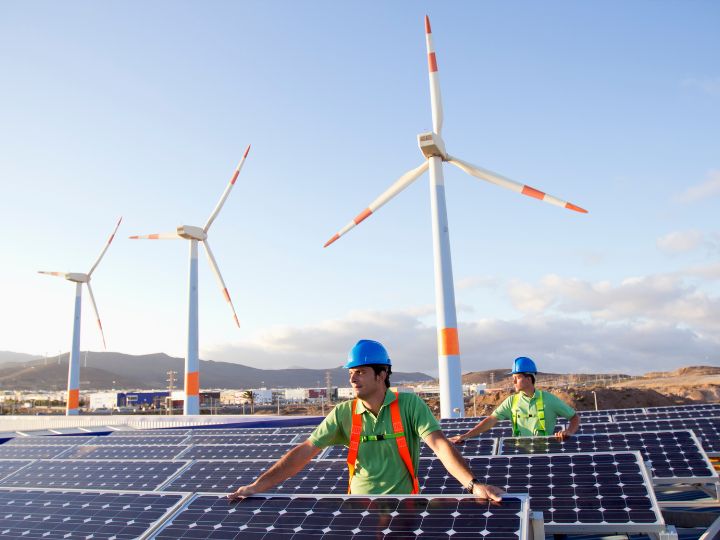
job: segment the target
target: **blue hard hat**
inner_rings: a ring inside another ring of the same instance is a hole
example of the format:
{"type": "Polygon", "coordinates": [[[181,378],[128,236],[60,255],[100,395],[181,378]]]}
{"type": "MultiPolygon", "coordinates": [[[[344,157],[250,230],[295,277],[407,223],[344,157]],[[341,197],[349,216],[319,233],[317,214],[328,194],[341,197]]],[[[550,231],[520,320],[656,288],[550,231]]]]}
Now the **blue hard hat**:
{"type": "Polygon", "coordinates": [[[519,357],[514,360],[512,371],[509,373],[509,375],[521,373],[529,373],[536,374],[537,370],[536,366],[533,360],[528,357],[519,357]]]}
{"type": "Polygon", "coordinates": [[[376,341],[370,340],[359,340],[349,352],[348,356],[348,360],[344,367],[348,369],[366,365],[391,365],[391,361],[386,350],[382,344],[376,341]]]}

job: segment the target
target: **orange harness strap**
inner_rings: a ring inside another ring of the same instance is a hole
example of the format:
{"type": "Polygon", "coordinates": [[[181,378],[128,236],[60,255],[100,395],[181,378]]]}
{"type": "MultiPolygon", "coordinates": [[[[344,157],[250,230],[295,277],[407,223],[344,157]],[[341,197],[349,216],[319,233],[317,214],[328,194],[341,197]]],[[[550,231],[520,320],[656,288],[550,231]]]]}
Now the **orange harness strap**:
{"type": "MultiPolygon", "coordinates": [[[[399,453],[410,475],[413,485],[412,494],[419,494],[419,484],[417,478],[414,473],[414,467],[405,436],[399,405],[399,394],[395,392],[396,399],[390,404],[390,410],[393,429],[393,438],[395,438],[399,453]]],[[[351,484],[355,471],[355,466],[357,459],[357,455],[361,439],[362,425],[362,414],[356,414],[357,398],[353,401],[352,410],[352,423],[350,439],[350,444],[347,459],[349,473],[348,494],[351,493],[351,484]]]]}

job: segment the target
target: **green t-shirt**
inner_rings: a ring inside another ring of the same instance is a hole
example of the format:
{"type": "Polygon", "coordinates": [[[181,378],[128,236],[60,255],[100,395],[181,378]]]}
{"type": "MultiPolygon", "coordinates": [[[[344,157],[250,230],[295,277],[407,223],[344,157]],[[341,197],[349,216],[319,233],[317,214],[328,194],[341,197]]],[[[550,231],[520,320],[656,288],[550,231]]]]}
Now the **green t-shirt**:
{"type": "MultiPolygon", "coordinates": [[[[537,389],[531,399],[523,392],[519,392],[518,407],[518,428],[520,436],[538,436],[537,399],[538,393],[537,389]]],[[[575,410],[560,399],[548,392],[543,390],[542,394],[545,419],[545,436],[553,435],[558,415],[569,419],[575,415],[575,410]]],[[[504,400],[491,414],[499,420],[512,420],[512,410],[513,394],[504,400]]]]}
{"type": "MultiPolygon", "coordinates": [[[[411,494],[413,487],[412,482],[406,467],[400,456],[395,438],[383,440],[360,442],[355,473],[350,491],[354,494],[411,494]]],[[[411,393],[399,393],[399,407],[406,439],[416,474],[417,476],[420,442],[432,432],[440,430],[440,426],[427,405],[417,396],[411,393]]],[[[321,448],[333,445],[348,445],[352,421],[352,405],[355,400],[350,400],[337,405],[334,409],[312,433],[309,439],[314,446],[321,448]]],[[[362,415],[362,435],[393,434],[390,405],[396,398],[393,392],[387,390],[384,402],[377,417],[363,406],[362,401],[358,401],[357,412],[362,415]]]]}

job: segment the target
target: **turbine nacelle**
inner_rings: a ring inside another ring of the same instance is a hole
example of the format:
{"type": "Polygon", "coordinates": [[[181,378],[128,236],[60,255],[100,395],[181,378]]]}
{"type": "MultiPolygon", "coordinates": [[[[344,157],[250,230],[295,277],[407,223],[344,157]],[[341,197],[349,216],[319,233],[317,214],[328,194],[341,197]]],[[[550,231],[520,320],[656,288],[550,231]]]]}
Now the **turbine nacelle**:
{"type": "Polygon", "coordinates": [[[203,241],[207,239],[207,234],[203,228],[194,226],[185,225],[177,226],[177,234],[182,238],[190,240],[194,240],[203,241]]]}
{"type": "Polygon", "coordinates": [[[87,274],[81,273],[66,273],[63,277],[67,280],[78,283],[89,283],[91,277],[87,274]]]}
{"type": "Polygon", "coordinates": [[[440,157],[443,161],[447,161],[447,154],[445,150],[444,142],[440,136],[433,132],[429,132],[425,133],[422,133],[417,136],[420,150],[427,159],[434,157],[440,157]]]}

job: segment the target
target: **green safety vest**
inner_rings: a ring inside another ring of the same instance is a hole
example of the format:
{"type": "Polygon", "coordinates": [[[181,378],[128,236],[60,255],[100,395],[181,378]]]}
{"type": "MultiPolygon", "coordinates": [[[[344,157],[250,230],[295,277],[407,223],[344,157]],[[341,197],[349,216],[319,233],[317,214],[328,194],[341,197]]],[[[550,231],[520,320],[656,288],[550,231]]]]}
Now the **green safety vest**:
{"type": "MultiPolygon", "coordinates": [[[[537,436],[546,436],[545,427],[545,416],[544,411],[543,396],[541,390],[536,390],[537,397],[536,402],[536,409],[538,421],[538,431],[537,436]]],[[[524,418],[528,418],[532,416],[531,414],[523,415],[518,412],[518,406],[520,395],[520,391],[513,396],[511,412],[512,411],[513,436],[517,437],[519,436],[518,417],[524,418]]]]}

